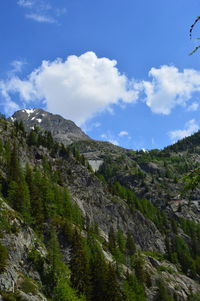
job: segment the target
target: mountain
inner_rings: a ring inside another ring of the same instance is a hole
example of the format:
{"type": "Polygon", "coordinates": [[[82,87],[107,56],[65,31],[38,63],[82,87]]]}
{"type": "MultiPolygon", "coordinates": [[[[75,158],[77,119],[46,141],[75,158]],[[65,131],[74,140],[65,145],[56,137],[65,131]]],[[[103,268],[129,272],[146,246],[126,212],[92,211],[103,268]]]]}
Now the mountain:
{"type": "MultiPolygon", "coordinates": [[[[57,115],[53,115],[40,109],[18,111],[8,120],[0,117],[0,278],[0,300],[63,301],[159,301],[194,301],[200,299],[200,218],[199,201],[200,193],[198,187],[184,194],[184,177],[190,170],[199,167],[199,143],[196,135],[178,142],[178,148],[174,145],[163,150],[154,150],[147,152],[130,150],[115,146],[107,142],[96,141],[88,138],[84,133],[79,138],[75,133],[80,133],[73,123],[72,131],[76,138],[64,143],[56,137],[69,122],[57,115]],[[57,129],[51,124],[51,120],[61,120],[60,124],[56,121],[57,129]],[[191,147],[185,150],[188,140],[191,147]]],[[[68,126],[67,137],[72,137],[68,126]]]]}
{"type": "Polygon", "coordinates": [[[52,114],[41,109],[23,109],[25,110],[20,110],[14,113],[14,115],[8,120],[13,121],[23,121],[25,128],[29,131],[35,127],[33,126],[38,126],[45,131],[50,131],[57,142],[61,142],[66,145],[76,141],[82,140],[86,140],[90,139],[80,128],[76,126],[74,122],[65,119],[59,115],[52,114]]]}

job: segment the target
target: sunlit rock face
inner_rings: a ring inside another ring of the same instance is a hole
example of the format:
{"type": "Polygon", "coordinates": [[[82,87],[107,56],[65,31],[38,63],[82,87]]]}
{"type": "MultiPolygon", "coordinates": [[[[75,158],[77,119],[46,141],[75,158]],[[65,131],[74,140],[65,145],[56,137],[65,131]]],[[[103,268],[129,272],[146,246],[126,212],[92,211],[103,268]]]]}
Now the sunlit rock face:
{"type": "Polygon", "coordinates": [[[22,120],[25,126],[26,130],[30,131],[32,129],[36,126],[40,127],[44,131],[50,131],[52,135],[58,142],[62,142],[63,144],[68,145],[74,142],[81,140],[86,140],[90,139],[73,121],[67,120],[60,116],[61,115],[56,115],[45,111],[41,109],[23,109],[15,112],[13,116],[8,119],[11,121],[18,121],[22,120]]]}

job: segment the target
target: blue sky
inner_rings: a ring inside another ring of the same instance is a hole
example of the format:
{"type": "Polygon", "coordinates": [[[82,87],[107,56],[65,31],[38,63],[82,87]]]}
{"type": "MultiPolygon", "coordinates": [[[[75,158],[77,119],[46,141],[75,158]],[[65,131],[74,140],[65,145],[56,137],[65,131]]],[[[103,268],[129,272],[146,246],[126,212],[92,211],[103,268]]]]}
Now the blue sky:
{"type": "Polygon", "coordinates": [[[196,27],[191,41],[189,37],[189,29],[191,24],[200,13],[199,1],[193,0],[170,0],[166,1],[154,0],[142,0],[138,1],[128,0],[55,0],[8,0],[0,2],[0,37],[1,41],[0,56],[0,111],[8,116],[18,109],[25,108],[41,107],[51,112],[60,114],[66,118],[74,121],[94,139],[105,140],[131,149],[144,149],[162,148],[185,136],[189,135],[198,130],[200,125],[199,115],[200,105],[200,51],[192,56],[187,55],[199,42],[194,38],[200,36],[200,23],[196,27]]]}

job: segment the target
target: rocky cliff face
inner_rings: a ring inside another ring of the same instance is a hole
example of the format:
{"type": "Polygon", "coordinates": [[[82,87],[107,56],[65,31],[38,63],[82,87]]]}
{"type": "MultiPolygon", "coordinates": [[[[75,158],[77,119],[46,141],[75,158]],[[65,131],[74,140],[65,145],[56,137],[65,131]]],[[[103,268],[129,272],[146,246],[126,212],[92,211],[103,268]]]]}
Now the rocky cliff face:
{"type": "Polygon", "coordinates": [[[46,297],[41,292],[42,281],[38,271],[33,266],[29,258],[30,255],[33,250],[37,250],[44,260],[47,256],[47,251],[45,247],[37,237],[32,229],[26,225],[17,212],[14,210],[0,198],[0,213],[1,235],[0,243],[8,250],[8,257],[5,269],[0,275],[0,290],[6,299],[5,293],[11,296],[13,293],[23,300],[36,301],[47,301],[46,297]]]}
{"type": "Polygon", "coordinates": [[[80,128],[76,126],[74,122],[65,119],[59,115],[52,114],[41,109],[26,109],[22,110],[19,110],[8,120],[13,121],[23,121],[25,128],[29,131],[35,127],[35,126],[39,126],[42,130],[46,131],[50,131],[55,139],[59,142],[61,142],[66,145],[70,144],[73,142],[81,140],[88,140],[90,139],[80,128]]]}

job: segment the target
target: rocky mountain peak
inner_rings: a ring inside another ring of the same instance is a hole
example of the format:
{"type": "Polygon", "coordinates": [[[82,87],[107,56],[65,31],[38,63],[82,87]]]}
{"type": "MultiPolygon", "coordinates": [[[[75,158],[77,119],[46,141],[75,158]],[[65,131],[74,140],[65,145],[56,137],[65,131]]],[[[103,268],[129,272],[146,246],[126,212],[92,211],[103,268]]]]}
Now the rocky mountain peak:
{"type": "Polygon", "coordinates": [[[11,121],[18,121],[22,120],[25,126],[26,130],[30,131],[36,125],[40,127],[44,131],[50,131],[52,135],[58,142],[62,142],[63,144],[68,145],[74,142],[81,140],[89,140],[90,138],[72,121],[64,119],[61,115],[54,114],[47,112],[42,109],[34,108],[36,109],[25,109],[15,112],[13,116],[8,119],[11,121]]]}

